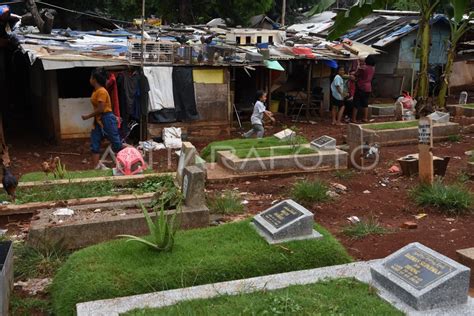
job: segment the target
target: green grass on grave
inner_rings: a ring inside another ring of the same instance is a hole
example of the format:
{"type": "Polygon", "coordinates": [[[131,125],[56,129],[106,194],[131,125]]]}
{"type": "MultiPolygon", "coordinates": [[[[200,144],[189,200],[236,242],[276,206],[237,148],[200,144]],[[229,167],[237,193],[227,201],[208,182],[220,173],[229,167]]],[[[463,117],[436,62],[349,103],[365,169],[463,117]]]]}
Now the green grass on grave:
{"type": "Polygon", "coordinates": [[[186,315],[206,315],[210,316],[231,315],[402,315],[404,314],[377,296],[373,288],[354,279],[345,278],[341,279],[328,280],[308,285],[297,285],[282,289],[271,291],[260,291],[253,293],[244,293],[232,296],[226,295],[208,299],[185,301],[175,305],[159,309],[146,309],[132,311],[124,315],[131,316],[186,315]]]}
{"type": "Polygon", "coordinates": [[[264,158],[282,156],[308,155],[317,153],[317,150],[299,145],[294,147],[283,147],[261,148],[253,148],[240,149],[235,152],[236,156],[241,159],[264,158]]]}
{"type": "Polygon", "coordinates": [[[412,120],[414,121],[403,121],[389,122],[383,123],[369,124],[365,124],[361,126],[365,129],[378,130],[398,129],[416,127],[418,126],[418,121],[416,120],[412,120]]]}
{"type": "MultiPolygon", "coordinates": [[[[254,148],[266,148],[278,146],[291,145],[291,141],[281,141],[277,138],[273,136],[260,139],[255,138],[249,139],[233,139],[229,140],[212,142],[201,151],[201,157],[208,162],[215,162],[217,158],[217,152],[219,151],[236,150],[254,148]]],[[[301,136],[297,136],[295,143],[301,144],[308,143],[307,139],[301,136]]]]}
{"type": "Polygon", "coordinates": [[[468,104],[462,105],[462,107],[467,108],[474,108],[474,103],[470,103],[472,104],[468,104]]]}
{"type": "MultiPolygon", "coordinates": [[[[105,177],[109,177],[113,176],[112,168],[109,170],[91,170],[71,171],[67,171],[66,179],[79,179],[90,178],[105,177]]],[[[31,172],[33,173],[28,173],[20,177],[20,182],[30,182],[43,181],[47,181],[60,180],[55,178],[53,174],[49,173],[47,177],[44,172],[31,172]]],[[[147,170],[143,173],[148,174],[155,172],[152,170],[147,170]]]]}
{"type": "Polygon", "coordinates": [[[352,260],[342,245],[322,227],[315,227],[324,237],[320,239],[290,242],[283,245],[268,245],[266,241],[260,237],[247,220],[215,227],[178,232],[173,252],[157,252],[144,245],[136,243],[128,243],[124,240],[117,240],[89,247],[72,254],[56,275],[50,290],[55,315],[73,315],[77,303],[193,286],[240,279],[347,263],[352,260]]]}
{"type": "MultiPolygon", "coordinates": [[[[82,183],[59,184],[43,187],[39,187],[17,188],[15,204],[22,204],[34,202],[63,201],[63,200],[106,196],[110,195],[133,194],[141,194],[150,192],[156,192],[157,187],[162,183],[167,184],[173,183],[172,177],[168,176],[160,176],[141,181],[137,181],[131,180],[126,183],[116,183],[112,181],[106,181],[82,183]]],[[[8,201],[9,199],[3,191],[0,195],[0,200],[4,200],[8,201]]]]}

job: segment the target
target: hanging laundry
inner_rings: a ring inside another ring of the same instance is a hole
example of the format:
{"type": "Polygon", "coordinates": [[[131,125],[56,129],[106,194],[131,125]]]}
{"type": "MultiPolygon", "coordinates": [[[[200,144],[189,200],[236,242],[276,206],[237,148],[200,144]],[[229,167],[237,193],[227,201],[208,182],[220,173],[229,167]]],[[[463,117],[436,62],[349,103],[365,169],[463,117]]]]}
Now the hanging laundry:
{"type": "Polygon", "coordinates": [[[149,95],[149,112],[159,111],[163,109],[171,109],[175,108],[175,102],[173,94],[173,67],[144,67],[144,74],[148,80],[150,88],[149,95]]]}
{"type": "MultiPolygon", "coordinates": [[[[117,118],[120,118],[120,106],[116,79],[115,74],[110,72],[107,79],[106,88],[110,96],[113,109],[113,112],[117,118]]],[[[121,126],[121,120],[119,119],[117,120],[118,124],[119,129],[121,126]]]]}
{"type": "Polygon", "coordinates": [[[183,121],[198,120],[199,116],[196,105],[194,84],[193,79],[193,69],[190,67],[174,67],[172,76],[173,80],[173,90],[174,100],[176,108],[176,115],[178,121],[183,121]]]}

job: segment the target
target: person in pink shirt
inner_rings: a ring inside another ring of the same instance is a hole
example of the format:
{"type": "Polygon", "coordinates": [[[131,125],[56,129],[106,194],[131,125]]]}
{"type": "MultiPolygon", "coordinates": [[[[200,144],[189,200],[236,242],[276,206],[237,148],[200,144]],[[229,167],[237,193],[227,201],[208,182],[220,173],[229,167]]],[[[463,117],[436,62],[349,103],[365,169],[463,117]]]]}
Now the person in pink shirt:
{"type": "Polygon", "coordinates": [[[363,122],[368,122],[368,112],[369,98],[372,91],[372,80],[374,76],[375,72],[375,61],[373,56],[368,56],[365,60],[360,62],[359,68],[355,74],[356,84],[356,89],[354,97],[354,107],[352,113],[352,122],[357,122],[357,115],[359,110],[362,110],[363,114],[363,122]]]}

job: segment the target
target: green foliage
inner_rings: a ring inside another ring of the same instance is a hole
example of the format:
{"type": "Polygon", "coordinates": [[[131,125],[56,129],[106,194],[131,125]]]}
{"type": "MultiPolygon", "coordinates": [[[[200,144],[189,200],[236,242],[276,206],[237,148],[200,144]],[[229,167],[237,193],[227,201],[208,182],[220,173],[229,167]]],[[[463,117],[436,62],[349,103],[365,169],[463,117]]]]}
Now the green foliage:
{"type": "Polygon", "coordinates": [[[138,191],[143,193],[148,192],[156,192],[152,199],[151,208],[160,207],[164,205],[165,209],[169,209],[176,208],[182,205],[184,197],[180,189],[175,185],[172,177],[169,176],[155,179],[149,182],[142,183],[143,185],[138,191]]]}
{"type": "Polygon", "coordinates": [[[363,238],[369,235],[381,235],[385,234],[389,232],[387,229],[380,225],[380,223],[374,218],[369,218],[367,221],[363,220],[357,223],[349,225],[342,230],[344,234],[355,239],[363,238]]]}
{"type": "Polygon", "coordinates": [[[291,193],[292,198],[298,202],[303,203],[312,203],[325,201],[329,199],[327,194],[328,190],[328,186],[323,182],[318,180],[314,181],[310,181],[304,180],[305,181],[298,182],[294,184],[291,193]]]}
{"type": "Polygon", "coordinates": [[[408,128],[416,127],[418,126],[418,122],[419,121],[416,120],[412,121],[404,121],[390,122],[382,123],[370,124],[366,124],[362,125],[364,129],[379,130],[397,129],[408,128]]]}
{"type": "MultiPolygon", "coordinates": [[[[466,171],[462,171],[458,173],[456,180],[458,183],[463,184],[469,181],[470,179],[470,175],[465,172],[466,171]]],[[[472,159],[472,157],[469,158],[472,159]]]]}
{"type": "Polygon", "coordinates": [[[222,194],[218,194],[210,198],[208,202],[208,206],[211,213],[220,214],[230,215],[235,214],[239,214],[243,213],[245,209],[241,199],[238,193],[230,190],[225,190],[222,194]]]}
{"type": "Polygon", "coordinates": [[[355,175],[355,173],[353,170],[349,169],[347,170],[338,170],[334,172],[334,176],[340,180],[348,180],[352,179],[355,175]]]}
{"type": "Polygon", "coordinates": [[[418,11],[420,10],[420,6],[419,5],[416,1],[410,0],[395,0],[392,6],[395,10],[406,11],[418,11]]]}
{"type": "Polygon", "coordinates": [[[460,142],[462,140],[462,136],[458,134],[452,134],[454,135],[449,135],[448,137],[448,141],[451,142],[460,142]]]}
{"type": "Polygon", "coordinates": [[[150,241],[146,239],[130,235],[120,235],[117,237],[127,238],[126,242],[134,241],[146,245],[157,251],[171,251],[174,245],[176,232],[177,232],[179,225],[176,220],[178,212],[182,209],[180,205],[169,217],[165,213],[165,205],[167,201],[163,201],[160,207],[160,213],[155,209],[155,215],[156,219],[154,223],[146,207],[140,202],[150,233],[151,237],[150,241]]]}
{"type": "MultiPolygon", "coordinates": [[[[112,181],[96,181],[98,182],[76,183],[60,184],[48,186],[46,190],[42,187],[17,188],[17,195],[16,204],[22,204],[34,202],[61,201],[69,199],[74,199],[94,197],[99,197],[111,195],[128,194],[134,193],[156,192],[154,185],[148,186],[140,186],[140,183],[136,181],[131,181],[128,183],[123,184],[112,181]]],[[[163,183],[171,181],[172,183],[171,177],[168,176],[164,177],[157,177],[146,180],[152,182],[163,183]]],[[[6,194],[0,194],[0,199],[7,199],[6,194]]]]}
{"type": "MultiPolygon", "coordinates": [[[[67,177],[70,179],[93,178],[98,177],[109,177],[113,176],[112,169],[108,170],[94,170],[68,171],[67,177]]],[[[31,172],[33,173],[28,173],[21,176],[20,182],[30,182],[50,180],[55,180],[53,173],[46,176],[44,172],[31,172]]]]}
{"type": "Polygon", "coordinates": [[[315,5],[313,7],[307,14],[309,16],[313,16],[313,15],[321,13],[327,10],[336,3],[336,0],[321,0],[315,5]]]}
{"type": "Polygon", "coordinates": [[[204,300],[198,300],[184,301],[175,305],[159,309],[146,309],[132,311],[124,315],[131,316],[170,315],[206,315],[210,316],[225,315],[387,315],[402,315],[404,314],[377,296],[370,286],[354,279],[347,278],[322,281],[314,284],[291,286],[287,288],[271,291],[259,291],[252,293],[243,293],[232,296],[226,295],[204,300]]]}
{"type": "Polygon", "coordinates": [[[14,274],[16,279],[41,278],[48,277],[52,277],[58,269],[65,261],[69,254],[64,245],[64,241],[62,240],[55,242],[45,236],[35,241],[36,245],[33,247],[24,243],[25,242],[14,243],[14,274]]]}
{"type": "Polygon", "coordinates": [[[314,149],[303,146],[296,146],[294,147],[283,147],[261,148],[240,149],[235,152],[235,154],[237,157],[242,159],[263,158],[281,156],[305,155],[314,154],[318,152],[314,149]]]}
{"type": "Polygon", "coordinates": [[[65,179],[68,174],[66,167],[66,165],[63,165],[59,159],[54,170],[53,171],[53,175],[55,179],[65,179]]]}
{"type": "Polygon", "coordinates": [[[314,227],[325,237],[319,239],[288,242],[285,247],[270,246],[261,238],[248,221],[244,221],[209,228],[177,232],[176,244],[172,252],[157,253],[152,249],[136,243],[128,243],[124,240],[117,240],[85,248],[72,254],[55,276],[51,289],[54,314],[64,316],[74,314],[76,304],[80,302],[126,296],[232,280],[347,263],[352,261],[343,246],[325,230],[319,226],[314,227]]]}
{"type": "MultiPolygon", "coordinates": [[[[293,141],[281,141],[277,138],[273,136],[260,139],[233,139],[229,140],[212,142],[204,148],[201,152],[201,157],[208,162],[216,162],[217,156],[217,151],[237,151],[246,149],[249,150],[252,148],[258,149],[259,148],[266,148],[282,146],[287,145],[292,145],[293,141]]],[[[307,139],[298,135],[294,141],[295,143],[300,144],[308,143],[307,139]]]]}
{"type": "Polygon", "coordinates": [[[411,191],[411,196],[419,205],[426,206],[433,206],[448,214],[468,214],[473,212],[472,206],[473,200],[473,195],[467,188],[459,184],[449,185],[445,185],[440,181],[436,181],[432,186],[428,185],[421,185],[411,191]]]}
{"type": "Polygon", "coordinates": [[[14,294],[12,296],[10,303],[10,309],[11,315],[19,316],[42,315],[51,315],[51,305],[49,301],[41,299],[36,298],[24,297],[20,297],[14,294]]]}

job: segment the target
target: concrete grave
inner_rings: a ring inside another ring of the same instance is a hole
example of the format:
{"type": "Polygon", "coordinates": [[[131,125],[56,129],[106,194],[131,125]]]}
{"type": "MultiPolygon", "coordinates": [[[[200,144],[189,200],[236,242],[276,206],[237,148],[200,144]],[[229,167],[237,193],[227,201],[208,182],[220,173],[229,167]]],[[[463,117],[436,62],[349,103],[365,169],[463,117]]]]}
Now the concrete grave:
{"type": "Polygon", "coordinates": [[[202,169],[196,166],[189,166],[184,169],[182,191],[185,201],[185,205],[189,207],[200,207],[205,206],[205,180],[206,176],[202,169]]]}
{"type": "Polygon", "coordinates": [[[317,150],[336,150],[336,139],[333,138],[328,136],[322,136],[310,142],[311,147],[317,150]]]}
{"type": "Polygon", "coordinates": [[[274,137],[275,137],[282,141],[288,141],[295,137],[296,137],[296,132],[290,129],[286,129],[282,131],[275,134],[274,133],[274,137]]]}
{"type": "Polygon", "coordinates": [[[470,268],[471,270],[471,287],[474,287],[474,273],[472,272],[474,269],[474,247],[470,248],[458,250],[456,252],[458,256],[458,261],[462,264],[470,268]]]}
{"type": "Polygon", "coordinates": [[[395,105],[393,104],[372,104],[374,105],[369,105],[369,113],[371,117],[385,117],[394,116],[395,114],[395,105]]]}
{"type": "Polygon", "coordinates": [[[13,243],[9,241],[0,242],[0,315],[9,315],[9,307],[11,292],[13,288],[14,273],[13,266],[13,243]]]}
{"type": "Polygon", "coordinates": [[[195,147],[189,142],[183,142],[182,144],[181,153],[179,157],[179,159],[177,171],[177,176],[176,174],[178,184],[181,186],[182,185],[184,168],[188,166],[196,165],[195,164],[197,153],[197,151],[195,147]]]}
{"type": "Polygon", "coordinates": [[[467,303],[468,299],[470,269],[446,257],[419,243],[413,243],[404,247],[398,251],[384,259],[374,264],[371,268],[371,274],[373,279],[376,283],[390,292],[402,301],[415,309],[421,311],[457,305],[467,303]]]}
{"type": "Polygon", "coordinates": [[[263,212],[255,216],[252,223],[260,235],[270,244],[274,244],[287,242],[295,240],[300,240],[321,238],[323,236],[313,229],[314,223],[314,214],[309,211],[305,208],[292,200],[286,200],[277,204],[263,212]]]}

